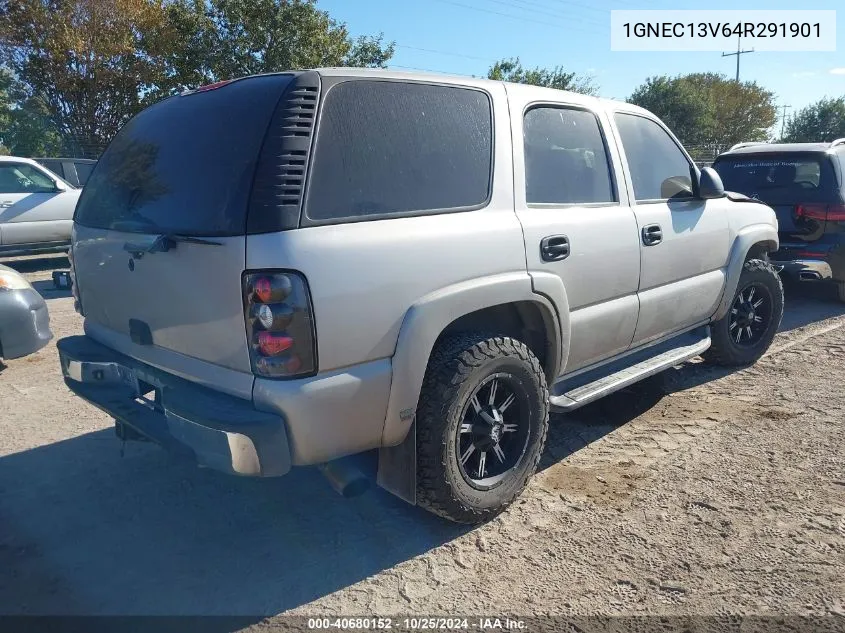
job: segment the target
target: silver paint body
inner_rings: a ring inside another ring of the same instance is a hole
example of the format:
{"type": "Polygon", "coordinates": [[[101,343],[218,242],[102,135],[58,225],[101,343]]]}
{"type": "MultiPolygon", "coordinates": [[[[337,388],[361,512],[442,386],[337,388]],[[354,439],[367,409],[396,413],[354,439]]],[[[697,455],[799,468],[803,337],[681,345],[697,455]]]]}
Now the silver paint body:
{"type": "Polygon", "coordinates": [[[70,241],[73,214],[81,190],[77,189],[35,161],[30,159],[6,156],[0,156],[0,164],[24,164],[38,171],[55,183],[59,183],[65,190],[53,192],[21,193],[11,193],[0,190],[0,247],[34,246],[45,243],[66,242],[70,241]]]}
{"type": "Polygon", "coordinates": [[[491,95],[494,115],[494,170],[491,202],[481,210],[302,228],[283,232],[222,239],[223,247],[181,244],[174,251],[145,258],[129,271],[123,244],[140,236],[74,226],[73,253],[88,335],[116,350],[187,379],[253,401],[256,408],[285,416],[294,464],[312,464],[364,450],[401,443],[410,427],[430,353],[439,334],[454,320],[476,310],[513,302],[533,302],[543,315],[552,349],[546,368],[549,383],[607,362],[633,349],[724,315],[749,248],[760,243],[777,250],[777,226],[774,211],[762,204],[732,202],[727,199],[635,204],[626,158],[612,118],[617,110],[656,118],[634,105],[548,89],[464,78],[369,70],[325,69],[323,76],[369,76],[477,87],[491,95]],[[526,205],[521,113],[531,104],[578,105],[597,114],[608,142],[620,202],[604,206],[526,205]],[[243,270],[290,268],[304,273],[311,291],[317,334],[319,372],[313,377],[290,381],[258,378],[251,373],[244,325],[241,280],[243,270]],[[550,234],[567,234],[573,251],[566,260],[551,263],[540,260],[539,240],[550,234]],[[155,346],[140,346],[129,340],[128,318],[143,319],[151,328],[155,346]],[[662,245],[642,247],[640,227],[659,222],[665,231],[662,245]]]}

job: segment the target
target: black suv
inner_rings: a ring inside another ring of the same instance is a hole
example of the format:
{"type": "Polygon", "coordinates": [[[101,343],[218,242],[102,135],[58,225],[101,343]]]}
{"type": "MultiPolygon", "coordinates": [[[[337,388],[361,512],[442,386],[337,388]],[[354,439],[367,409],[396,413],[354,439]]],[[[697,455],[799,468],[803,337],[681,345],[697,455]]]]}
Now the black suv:
{"type": "Polygon", "coordinates": [[[771,255],[772,264],[783,268],[783,273],[799,281],[836,283],[840,300],[845,301],[845,138],[828,143],[775,144],[741,143],[717,158],[713,166],[720,175],[726,190],[741,193],[766,203],[776,211],[779,225],[780,249],[771,255]]]}

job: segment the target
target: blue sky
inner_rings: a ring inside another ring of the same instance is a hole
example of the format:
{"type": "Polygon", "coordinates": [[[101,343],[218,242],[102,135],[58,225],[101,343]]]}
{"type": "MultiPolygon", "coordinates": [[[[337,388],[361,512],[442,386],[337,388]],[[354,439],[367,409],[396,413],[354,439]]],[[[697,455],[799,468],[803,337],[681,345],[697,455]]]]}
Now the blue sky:
{"type": "Polygon", "coordinates": [[[604,0],[593,2],[589,0],[319,0],[318,5],[337,19],[347,23],[352,35],[382,33],[399,46],[390,65],[482,76],[496,59],[518,55],[526,66],[562,66],[567,70],[594,75],[602,96],[623,99],[650,75],[711,71],[735,75],[735,57],[721,57],[720,52],[610,52],[610,9],[837,9],[837,52],[756,52],[741,56],[741,79],[754,80],[775,93],[778,104],[792,105],[789,113],[825,96],[845,96],[845,4],[832,0],[803,3],[781,0],[715,0],[705,3],[676,0],[604,0]]]}

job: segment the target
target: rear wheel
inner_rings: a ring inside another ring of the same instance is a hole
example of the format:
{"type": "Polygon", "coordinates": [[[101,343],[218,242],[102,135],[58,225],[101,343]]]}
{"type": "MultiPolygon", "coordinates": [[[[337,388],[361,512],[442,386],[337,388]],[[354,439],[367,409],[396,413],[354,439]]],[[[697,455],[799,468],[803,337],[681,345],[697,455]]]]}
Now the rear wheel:
{"type": "Polygon", "coordinates": [[[460,523],[479,523],[496,516],[520,494],[535,471],[544,446],[548,424],[548,389],[543,371],[538,360],[525,344],[512,338],[461,335],[441,342],[433,353],[424,382],[417,414],[417,497],[420,505],[441,516],[460,523]]]}
{"type": "Polygon", "coordinates": [[[761,260],[752,259],[745,263],[734,297],[727,315],[711,325],[712,345],[703,356],[705,360],[713,364],[728,366],[740,366],[754,363],[766,352],[775,336],[783,315],[784,297],[781,280],[770,264],[761,260]]]}

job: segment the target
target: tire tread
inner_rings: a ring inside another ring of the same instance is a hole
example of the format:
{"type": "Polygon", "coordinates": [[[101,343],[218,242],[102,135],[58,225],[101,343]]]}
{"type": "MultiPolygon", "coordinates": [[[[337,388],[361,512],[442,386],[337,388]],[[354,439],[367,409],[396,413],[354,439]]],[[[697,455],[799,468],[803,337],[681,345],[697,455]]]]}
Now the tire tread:
{"type": "Polygon", "coordinates": [[[417,504],[440,516],[456,522],[475,524],[493,517],[513,502],[510,498],[497,509],[480,511],[467,505],[455,494],[451,484],[444,475],[447,470],[443,459],[445,443],[451,439],[444,433],[449,406],[462,386],[484,362],[505,356],[516,357],[528,364],[540,383],[544,409],[538,450],[531,456],[532,462],[517,486],[514,498],[523,490],[536,470],[544,448],[547,434],[548,407],[549,393],[543,370],[537,358],[524,343],[513,338],[500,336],[488,337],[477,334],[461,334],[449,338],[438,344],[432,355],[423,383],[417,413],[417,504]]]}

